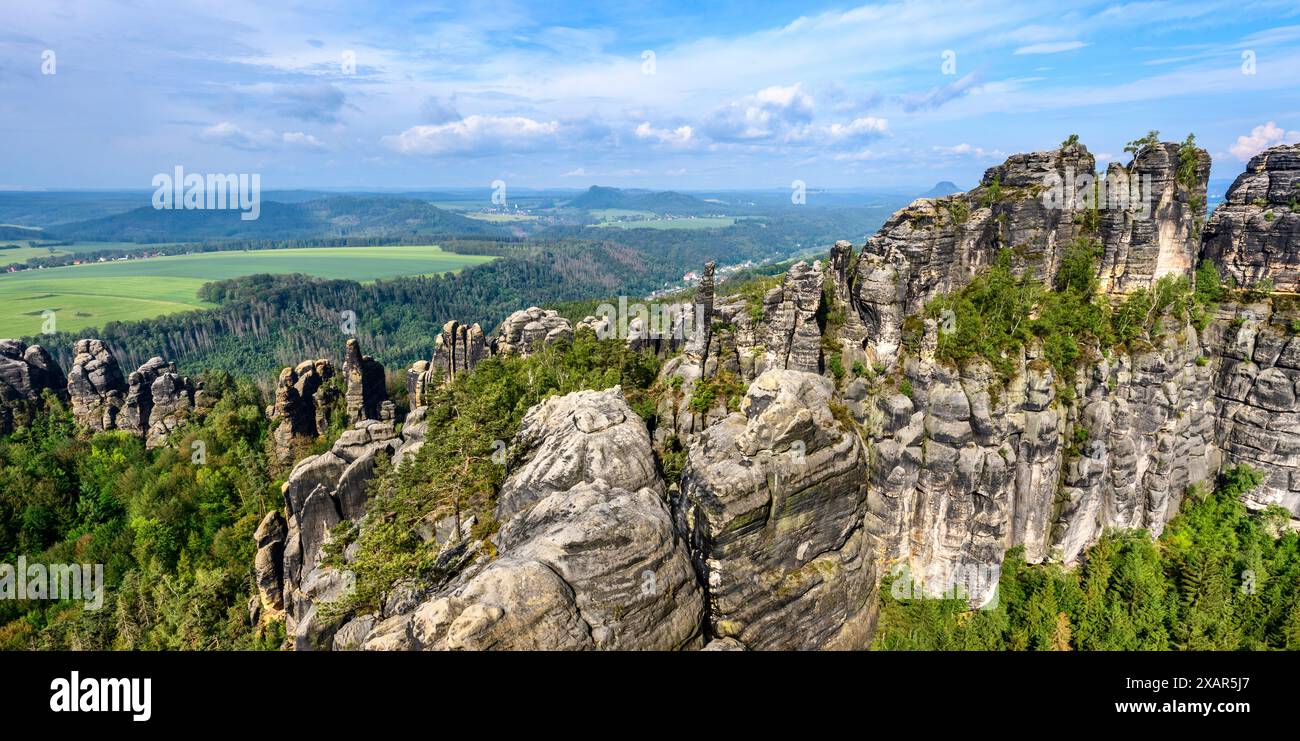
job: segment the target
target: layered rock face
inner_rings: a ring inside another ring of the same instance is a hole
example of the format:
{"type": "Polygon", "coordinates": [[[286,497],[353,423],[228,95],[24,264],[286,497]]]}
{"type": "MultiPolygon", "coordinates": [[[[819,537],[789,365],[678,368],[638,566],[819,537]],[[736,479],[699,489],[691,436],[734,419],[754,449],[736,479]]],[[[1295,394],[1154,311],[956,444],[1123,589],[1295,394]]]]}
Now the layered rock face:
{"type": "Polygon", "coordinates": [[[50,354],[39,345],[28,346],[19,340],[3,339],[0,343],[0,434],[7,434],[17,426],[23,426],[37,409],[42,393],[48,390],[58,395],[65,394],[66,380],[61,369],[50,354]]]}
{"type": "Polygon", "coordinates": [[[370,356],[362,354],[357,339],[349,339],[346,344],[344,358],[343,371],[346,384],[345,398],[347,419],[350,425],[364,420],[393,419],[392,405],[384,406],[387,401],[384,367],[370,356]]]}
{"type": "Polygon", "coordinates": [[[329,426],[328,412],[338,397],[338,390],[331,382],[335,376],[334,365],[325,358],[312,361],[305,361],[294,367],[287,367],[282,370],[277,383],[274,403],[267,411],[267,415],[276,425],[272,434],[275,458],[281,465],[293,462],[296,448],[324,434],[329,426]]]}
{"type": "Polygon", "coordinates": [[[103,341],[95,339],[83,339],[75,342],[72,366],[67,375],[67,387],[74,419],[79,426],[92,431],[115,430],[117,417],[125,403],[126,381],[112,352],[103,341]]]}
{"type": "MultiPolygon", "coordinates": [[[[448,583],[418,590],[418,598],[392,601],[379,614],[355,616],[333,633],[334,648],[430,650],[537,649],[677,649],[702,647],[703,601],[685,539],[673,519],[664,484],[654,466],[647,429],[617,388],[602,392],[587,391],[550,399],[528,411],[510,450],[511,473],[503,484],[496,515],[502,526],[495,538],[498,555],[494,560],[482,555],[481,542],[466,542],[469,527],[448,537],[446,554],[479,554],[448,583]]],[[[285,573],[292,571],[293,529],[291,521],[285,573]]],[[[297,635],[310,634],[299,621],[297,635]]],[[[299,647],[313,645],[304,638],[299,647]]]]}
{"type": "Polygon", "coordinates": [[[1271,148],[1253,157],[1228,191],[1225,203],[1217,207],[1204,228],[1204,256],[1214,261],[1226,275],[1230,275],[1241,285],[1251,285],[1271,279],[1275,291],[1300,292],[1300,143],[1271,148]]]}
{"type": "Polygon", "coordinates": [[[975,603],[990,598],[1006,548],[1024,546],[1026,560],[1072,563],[1108,528],[1144,528],[1157,534],[1177,512],[1183,490],[1192,483],[1211,481],[1221,462],[1214,443],[1213,368],[1195,362],[1201,353],[1193,327],[1170,327],[1159,347],[1103,361],[1072,382],[1075,399],[1063,401],[1051,368],[1031,349],[1020,358],[1018,371],[1005,386],[982,361],[955,370],[922,357],[909,359],[904,369],[911,395],[882,393],[872,404],[861,387],[848,389],[854,412],[872,431],[870,530],[877,539],[882,561],[905,567],[915,581],[937,596],[959,584],[975,603]]]}
{"type": "Polygon", "coordinates": [[[817,373],[821,371],[821,331],[816,314],[821,305],[824,276],[820,260],[810,265],[801,261],[792,266],[779,290],[774,289],[765,299],[764,315],[768,329],[765,345],[766,367],[817,373]]]}
{"type": "Polygon", "coordinates": [[[795,370],[769,370],[755,380],[741,405],[741,411],[706,429],[691,450],[682,481],[686,521],[691,525],[693,557],[708,587],[710,635],[732,639],[749,649],[865,648],[874,618],[875,575],[871,550],[863,527],[867,501],[867,464],[861,439],[830,412],[834,391],[831,381],[814,374],[795,370]]]}
{"type": "Polygon", "coordinates": [[[528,355],[541,345],[563,340],[572,340],[573,334],[570,322],[553,310],[544,310],[537,307],[530,308],[513,313],[503,321],[499,332],[492,342],[492,354],[513,354],[528,355]]]}
{"type": "Polygon", "coordinates": [[[1267,474],[1263,486],[1247,494],[1246,505],[1256,509],[1271,505],[1284,506],[1300,521],[1300,402],[1300,337],[1291,329],[1300,318],[1300,308],[1292,301],[1273,300],[1224,310],[1205,337],[1206,350],[1218,358],[1214,388],[1216,413],[1215,440],[1228,464],[1247,464],[1267,474]]]}
{"type": "Polygon", "coordinates": [[[1103,290],[1121,292],[1150,287],[1164,275],[1186,275],[1193,269],[1200,250],[1199,226],[1205,212],[1206,190],[1211,162],[1208,153],[1198,148],[1172,143],[1162,143],[1141,148],[1128,166],[1112,162],[1097,192],[1101,240],[1104,247],[1101,263],[1100,281],[1103,290]]]}

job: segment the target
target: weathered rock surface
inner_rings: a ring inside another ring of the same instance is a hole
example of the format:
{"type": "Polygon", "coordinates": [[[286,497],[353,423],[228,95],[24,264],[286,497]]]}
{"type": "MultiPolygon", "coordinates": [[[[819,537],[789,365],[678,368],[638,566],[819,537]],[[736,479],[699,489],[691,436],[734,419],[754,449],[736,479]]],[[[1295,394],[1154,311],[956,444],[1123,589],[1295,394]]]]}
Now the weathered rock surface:
{"type": "Polygon", "coordinates": [[[562,340],[572,340],[573,332],[570,322],[553,310],[544,310],[537,307],[531,307],[512,314],[503,321],[499,332],[492,342],[493,354],[513,354],[528,355],[542,345],[562,340]]]}
{"type": "Polygon", "coordinates": [[[499,557],[408,611],[384,616],[361,645],[368,649],[482,650],[487,649],[672,649],[701,647],[703,603],[685,541],[674,524],[662,481],[654,470],[648,433],[616,388],[603,392],[581,392],[549,400],[529,411],[512,446],[512,472],[504,484],[498,510],[501,527],[497,537],[499,557]]]}
{"type": "Polygon", "coordinates": [[[276,424],[272,434],[275,458],[278,463],[285,464],[292,462],[298,449],[325,433],[329,426],[328,412],[339,396],[338,388],[331,382],[335,377],[334,365],[324,358],[312,361],[305,361],[292,368],[287,367],[282,370],[277,383],[274,405],[267,410],[269,418],[276,424]]]}
{"type": "Polygon", "coordinates": [[[1225,275],[1230,275],[1241,285],[1253,285],[1266,279],[1272,281],[1274,290],[1300,293],[1300,143],[1274,147],[1254,156],[1228,191],[1225,203],[1216,208],[1205,227],[1203,256],[1212,260],[1225,275]]]}
{"type": "Polygon", "coordinates": [[[90,431],[116,430],[117,417],[124,405],[127,388],[126,381],[116,359],[105,342],[97,339],[82,339],[75,342],[73,362],[67,376],[67,386],[73,417],[78,425],[90,431]]]}
{"type": "Polygon", "coordinates": [[[869,639],[874,618],[875,571],[864,525],[867,502],[867,463],[862,443],[855,430],[843,428],[830,411],[834,390],[827,378],[792,370],[768,370],[752,384],[739,412],[705,430],[690,452],[683,483],[687,522],[691,523],[693,556],[708,588],[710,635],[735,639],[751,649],[863,648],[869,639]]]}
{"type": "Polygon", "coordinates": [[[1102,290],[1121,292],[1150,287],[1164,275],[1188,275],[1194,267],[1200,248],[1199,228],[1204,218],[1211,157],[1204,150],[1173,143],[1160,143],[1141,148],[1129,165],[1110,163],[1099,193],[1100,234],[1103,247],[1100,277],[1102,290]],[[1186,172],[1179,175],[1185,157],[1186,172]]]}
{"type": "Polygon", "coordinates": [[[768,329],[765,345],[766,367],[795,370],[816,373],[822,371],[821,343],[822,333],[816,316],[821,303],[824,276],[821,262],[817,261],[810,265],[801,261],[791,267],[782,286],[770,292],[765,299],[764,316],[768,329]]]}
{"type": "Polygon", "coordinates": [[[32,414],[36,412],[43,392],[49,391],[61,397],[65,392],[67,382],[61,369],[50,354],[38,344],[29,346],[18,340],[3,338],[0,342],[0,434],[7,434],[17,426],[24,426],[32,414]]]}
{"type": "MultiPolygon", "coordinates": [[[[384,367],[370,356],[361,353],[359,344],[356,339],[348,339],[345,348],[343,367],[343,372],[346,385],[345,396],[345,404],[348,423],[353,425],[364,420],[378,420],[383,418],[387,396],[384,367]]],[[[391,412],[387,419],[392,419],[391,412]]]]}

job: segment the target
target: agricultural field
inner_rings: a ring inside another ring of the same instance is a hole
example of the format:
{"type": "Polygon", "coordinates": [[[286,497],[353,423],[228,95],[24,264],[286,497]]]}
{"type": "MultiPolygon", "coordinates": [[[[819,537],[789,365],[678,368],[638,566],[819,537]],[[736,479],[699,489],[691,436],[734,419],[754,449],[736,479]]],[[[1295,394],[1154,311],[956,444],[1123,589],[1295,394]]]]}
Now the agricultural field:
{"type": "Polygon", "coordinates": [[[348,279],[366,282],[381,278],[451,272],[490,261],[491,257],[448,253],[433,245],[413,246],[317,248],[217,252],[109,262],[0,274],[0,337],[30,336],[42,331],[44,312],[53,310],[58,330],[68,331],[101,326],[108,322],[139,320],[177,312],[210,307],[196,297],[198,289],[207,282],[261,273],[279,274],[302,273],[327,279],[348,279]]]}

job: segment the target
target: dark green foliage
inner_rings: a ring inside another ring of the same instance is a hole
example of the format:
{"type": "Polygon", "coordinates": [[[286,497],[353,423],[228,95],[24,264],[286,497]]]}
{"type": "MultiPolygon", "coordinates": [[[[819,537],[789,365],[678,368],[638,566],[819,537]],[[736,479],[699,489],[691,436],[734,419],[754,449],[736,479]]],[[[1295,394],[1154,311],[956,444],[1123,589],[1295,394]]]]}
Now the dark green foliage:
{"type": "MultiPolygon", "coordinates": [[[[1003,249],[994,264],[961,289],[935,298],[926,308],[926,314],[953,327],[953,332],[939,332],[938,357],[958,364],[978,357],[988,361],[1005,381],[1016,372],[1019,352],[1034,337],[1041,341],[1046,362],[1055,370],[1058,380],[1070,382],[1083,364],[1096,359],[1102,349],[1127,346],[1159,337],[1164,316],[1194,323],[1203,329],[1213,298],[1222,294],[1213,267],[1203,263],[1198,273],[1198,284],[1204,284],[1194,293],[1186,277],[1164,276],[1152,289],[1133,291],[1113,305],[1098,291],[1097,266],[1101,248],[1095,240],[1080,238],[1066,248],[1049,291],[1035,276],[1014,274],[1011,250],[1003,249]]],[[[915,348],[915,341],[907,342],[908,322],[904,323],[905,344],[915,348]]]]}
{"type": "Polygon", "coordinates": [[[1276,510],[1250,515],[1238,497],[1261,482],[1262,474],[1244,466],[1225,470],[1213,494],[1194,487],[1184,500],[1182,509],[1156,541],[1141,530],[1108,533],[1085,553],[1081,566],[1069,571],[1055,564],[1026,565],[1020,547],[1009,551],[1003,564],[996,608],[972,611],[963,600],[894,599],[887,583],[881,590],[881,610],[874,647],[878,649],[900,650],[1223,650],[1296,649],[1300,641],[1300,536],[1284,527],[1288,514],[1276,510]]]}
{"type": "Polygon", "coordinates": [[[279,496],[266,472],[264,400],[250,383],[233,384],[227,376],[205,378],[207,390],[223,395],[203,424],[179,431],[175,446],[146,452],[140,440],[122,432],[99,433],[88,439],[76,437],[69,414],[55,402],[33,424],[0,441],[0,562],[12,563],[21,554],[31,563],[102,563],[108,589],[102,610],[85,611],[81,602],[0,602],[0,648],[93,649],[227,649],[272,647],[276,642],[254,634],[248,624],[247,604],[251,591],[252,535],[263,513],[279,504],[279,496]],[[192,442],[203,442],[206,462],[194,463],[192,442]]]}

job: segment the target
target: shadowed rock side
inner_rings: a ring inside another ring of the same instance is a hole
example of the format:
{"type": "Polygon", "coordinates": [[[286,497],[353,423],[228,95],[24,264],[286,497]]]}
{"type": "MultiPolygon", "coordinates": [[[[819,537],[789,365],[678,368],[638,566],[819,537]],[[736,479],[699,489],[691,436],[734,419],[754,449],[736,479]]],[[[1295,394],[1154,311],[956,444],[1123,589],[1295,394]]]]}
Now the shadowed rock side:
{"type": "Polygon", "coordinates": [[[706,430],[690,451],[683,482],[684,513],[692,533],[692,554],[707,585],[711,636],[734,639],[749,649],[866,648],[874,618],[875,576],[871,551],[863,526],[867,500],[866,461],[861,439],[831,415],[832,382],[814,374],[792,370],[770,370],[752,383],[739,411],[706,430]]]}
{"type": "Polygon", "coordinates": [[[5,339],[0,341],[0,434],[7,434],[17,427],[25,426],[29,423],[31,416],[39,410],[39,403],[44,392],[48,391],[58,396],[64,396],[66,392],[66,382],[62,370],[47,351],[39,345],[28,346],[19,340],[5,339]]]}
{"type": "Polygon", "coordinates": [[[364,420],[393,419],[394,413],[392,404],[388,403],[385,379],[384,367],[368,355],[362,355],[357,339],[348,339],[345,347],[343,371],[346,384],[345,399],[346,413],[349,424],[355,424],[364,420]]]}

